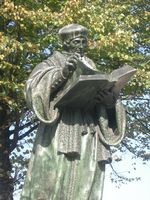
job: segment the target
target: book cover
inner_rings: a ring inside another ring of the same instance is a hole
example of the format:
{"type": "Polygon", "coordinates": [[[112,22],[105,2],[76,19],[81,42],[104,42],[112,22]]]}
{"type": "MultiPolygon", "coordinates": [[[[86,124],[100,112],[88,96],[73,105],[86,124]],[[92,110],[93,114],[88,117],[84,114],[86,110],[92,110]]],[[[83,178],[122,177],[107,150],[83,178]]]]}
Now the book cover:
{"type": "Polygon", "coordinates": [[[121,89],[125,86],[130,79],[133,74],[134,74],[136,70],[130,66],[128,65],[124,65],[124,66],[120,68],[115,70],[110,74],[103,74],[99,73],[90,75],[80,75],[75,79],[60,92],[55,99],[55,106],[58,107],[62,107],[66,106],[71,107],[75,107],[79,108],[84,107],[91,103],[96,96],[98,91],[108,90],[112,90],[115,94],[119,94],[121,89]]]}

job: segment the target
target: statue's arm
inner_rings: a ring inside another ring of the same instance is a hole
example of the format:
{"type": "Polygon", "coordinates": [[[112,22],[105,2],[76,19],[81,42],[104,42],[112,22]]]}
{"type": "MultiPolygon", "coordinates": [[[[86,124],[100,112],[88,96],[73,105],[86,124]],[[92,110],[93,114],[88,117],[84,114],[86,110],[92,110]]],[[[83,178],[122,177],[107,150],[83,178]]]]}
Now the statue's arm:
{"type": "Polygon", "coordinates": [[[25,92],[25,96],[27,104],[30,109],[34,111],[34,112],[40,120],[46,123],[52,122],[53,114],[56,110],[54,107],[53,102],[53,98],[54,98],[56,93],[61,89],[61,87],[68,79],[72,74],[74,69],[75,69],[75,62],[72,57],[64,64],[66,65],[60,66],[55,58],[53,61],[52,59],[43,61],[42,63],[38,64],[32,72],[28,79],[26,83],[25,92]]]}
{"type": "Polygon", "coordinates": [[[67,81],[73,74],[76,69],[78,60],[78,55],[74,54],[76,55],[71,55],[66,61],[64,67],[63,67],[56,73],[55,78],[53,81],[52,86],[52,93],[56,93],[55,92],[60,90],[58,89],[62,87],[61,86],[65,84],[67,81]]]}
{"type": "Polygon", "coordinates": [[[67,81],[68,80],[68,76],[65,75],[64,70],[65,69],[60,69],[56,74],[55,72],[55,76],[53,78],[51,86],[51,95],[52,95],[58,92],[61,88],[67,81]]]}
{"type": "Polygon", "coordinates": [[[114,90],[107,90],[101,91],[101,90],[97,92],[97,96],[95,98],[96,103],[102,104],[104,105],[106,109],[110,109],[115,107],[115,105],[117,98],[116,94],[112,91],[114,90]]]}
{"type": "Polygon", "coordinates": [[[102,104],[98,104],[97,107],[97,111],[99,124],[101,132],[100,132],[99,136],[101,141],[107,145],[116,145],[120,143],[124,137],[125,136],[126,122],[126,114],[124,106],[121,102],[120,100],[115,100],[117,101],[113,104],[111,104],[111,107],[107,107],[106,105],[102,104]]]}
{"type": "Polygon", "coordinates": [[[39,120],[45,123],[52,123],[57,120],[58,115],[58,111],[54,109],[53,103],[51,98],[53,94],[60,86],[65,81],[61,74],[62,70],[63,69],[59,66],[55,66],[55,63],[53,64],[46,60],[42,62],[35,67],[26,83],[25,90],[25,97],[27,104],[27,105],[36,115],[39,120]],[[59,85],[55,83],[59,80],[58,79],[62,81],[59,81],[59,85]]]}

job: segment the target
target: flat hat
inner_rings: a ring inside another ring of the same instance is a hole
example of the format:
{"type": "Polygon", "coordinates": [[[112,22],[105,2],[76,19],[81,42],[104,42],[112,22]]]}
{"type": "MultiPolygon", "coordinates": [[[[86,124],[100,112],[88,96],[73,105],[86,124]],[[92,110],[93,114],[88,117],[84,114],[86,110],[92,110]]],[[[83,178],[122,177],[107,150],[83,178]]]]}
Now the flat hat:
{"type": "Polygon", "coordinates": [[[88,30],[87,29],[87,28],[81,25],[77,24],[71,24],[67,25],[60,29],[58,33],[60,37],[62,40],[62,41],[66,40],[70,40],[77,37],[87,37],[88,30]]]}

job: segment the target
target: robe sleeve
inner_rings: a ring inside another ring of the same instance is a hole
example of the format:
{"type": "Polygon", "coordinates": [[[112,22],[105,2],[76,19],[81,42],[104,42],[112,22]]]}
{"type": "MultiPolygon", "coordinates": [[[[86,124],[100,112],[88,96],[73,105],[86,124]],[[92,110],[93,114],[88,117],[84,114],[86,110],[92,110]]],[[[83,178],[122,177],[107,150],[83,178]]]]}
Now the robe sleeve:
{"type": "Polygon", "coordinates": [[[62,75],[61,77],[62,71],[62,67],[53,65],[51,65],[49,61],[43,61],[42,63],[38,64],[29,77],[29,78],[26,83],[25,90],[25,97],[28,107],[35,113],[39,120],[45,123],[51,124],[57,121],[58,117],[59,117],[59,113],[57,108],[54,108],[54,103],[52,99],[52,95],[59,85],[65,81],[63,77],[62,75]]]}
{"type": "Polygon", "coordinates": [[[125,135],[126,123],[126,113],[123,105],[120,100],[117,100],[114,107],[108,111],[105,106],[102,105],[97,107],[98,116],[99,120],[99,138],[103,144],[110,146],[113,145],[117,145],[121,142],[125,135]]]}

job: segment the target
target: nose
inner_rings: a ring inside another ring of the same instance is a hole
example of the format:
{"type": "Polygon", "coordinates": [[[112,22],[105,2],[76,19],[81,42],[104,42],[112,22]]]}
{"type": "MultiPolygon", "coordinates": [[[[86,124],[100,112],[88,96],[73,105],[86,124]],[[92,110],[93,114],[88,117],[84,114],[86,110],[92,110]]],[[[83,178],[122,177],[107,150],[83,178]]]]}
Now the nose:
{"type": "Polygon", "coordinates": [[[83,40],[80,40],[80,49],[82,49],[86,46],[84,38],[83,40]]]}

